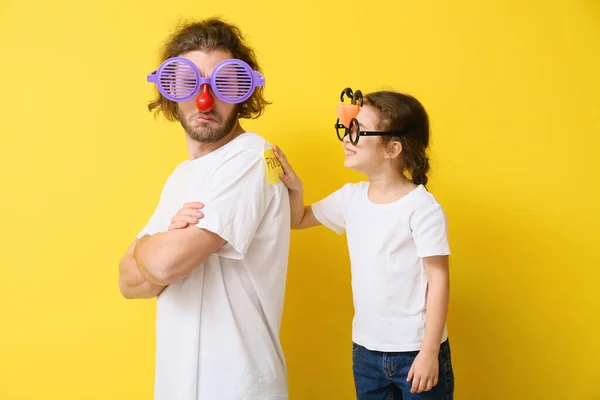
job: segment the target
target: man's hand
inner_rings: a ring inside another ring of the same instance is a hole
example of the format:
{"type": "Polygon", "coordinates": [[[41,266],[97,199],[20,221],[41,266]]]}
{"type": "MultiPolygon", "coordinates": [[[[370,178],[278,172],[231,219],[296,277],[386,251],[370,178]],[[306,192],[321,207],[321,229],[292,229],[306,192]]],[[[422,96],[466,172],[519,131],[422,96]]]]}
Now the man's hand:
{"type": "Polygon", "coordinates": [[[438,384],[439,370],[439,364],[438,353],[440,352],[425,350],[427,351],[420,351],[413,363],[409,372],[407,380],[408,382],[412,381],[410,393],[420,393],[431,390],[435,386],[438,384]]]}
{"type": "Polygon", "coordinates": [[[199,202],[192,202],[190,203],[186,203],[177,213],[172,219],[168,230],[182,229],[187,227],[190,225],[194,225],[198,223],[200,219],[204,218],[204,214],[200,211],[204,206],[204,204],[199,202]]]}

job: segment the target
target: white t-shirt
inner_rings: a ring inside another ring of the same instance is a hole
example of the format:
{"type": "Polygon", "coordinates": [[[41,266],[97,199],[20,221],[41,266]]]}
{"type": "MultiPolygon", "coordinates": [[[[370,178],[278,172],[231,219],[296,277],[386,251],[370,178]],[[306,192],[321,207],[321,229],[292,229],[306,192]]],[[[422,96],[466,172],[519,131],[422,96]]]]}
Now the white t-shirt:
{"type": "MultiPolygon", "coordinates": [[[[354,184],[347,184],[324,199],[312,205],[313,213],[319,222],[339,234],[346,232],[351,264],[353,296],[355,311],[352,336],[354,342],[374,351],[393,352],[418,351],[424,336],[426,310],[427,278],[422,257],[450,254],[447,236],[446,219],[442,208],[433,196],[421,185],[397,201],[386,204],[374,204],[368,198],[368,181],[354,184]]],[[[447,332],[445,327],[442,342],[447,339],[447,332]]]]}
{"type": "Polygon", "coordinates": [[[279,338],[280,325],[283,309],[290,237],[290,215],[288,191],[282,182],[268,183],[263,151],[272,147],[259,135],[248,132],[201,158],[182,162],[167,180],[155,212],[138,237],[166,231],[172,218],[186,202],[203,201],[205,217],[196,225],[217,234],[226,240],[226,244],[185,278],[168,286],[157,299],[155,400],[275,400],[288,399],[286,365],[279,338]]]}

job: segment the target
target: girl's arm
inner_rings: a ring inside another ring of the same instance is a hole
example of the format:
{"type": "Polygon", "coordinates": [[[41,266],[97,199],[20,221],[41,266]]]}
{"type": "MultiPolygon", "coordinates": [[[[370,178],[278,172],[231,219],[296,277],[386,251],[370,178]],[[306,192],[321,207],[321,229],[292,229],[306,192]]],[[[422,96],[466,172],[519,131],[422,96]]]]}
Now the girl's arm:
{"type": "Polygon", "coordinates": [[[426,324],[424,338],[421,348],[422,351],[431,351],[438,354],[444,329],[446,322],[449,299],[449,256],[431,256],[423,259],[426,270],[429,287],[427,298],[426,324]]]}
{"type": "Polygon", "coordinates": [[[407,381],[412,381],[411,393],[419,393],[431,390],[438,382],[439,375],[438,358],[443,333],[446,322],[447,311],[449,299],[449,279],[448,256],[432,256],[423,258],[425,266],[429,285],[427,297],[426,325],[425,332],[420,351],[413,363],[408,375],[407,381]]]}
{"type": "Polygon", "coordinates": [[[287,187],[289,191],[291,212],[291,229],[304,229],[320,225],[320,223],[315,217],[310,206],[305,206],[303,196],[303,185],[300,179],[287,160],[281,149],[274,145],[274,154],[281,164],[284,172],[280,177],[282,181],[287,187]]]}
{"type": "Polygon", "coordinates": [[[291,229],[304,229],[320,225],[320,223],[315,217],[312,210],[311,206],[305,206],[303,200],[303,193],[290,191],[291,215],[292,215],[291,224],[291,229]]]}

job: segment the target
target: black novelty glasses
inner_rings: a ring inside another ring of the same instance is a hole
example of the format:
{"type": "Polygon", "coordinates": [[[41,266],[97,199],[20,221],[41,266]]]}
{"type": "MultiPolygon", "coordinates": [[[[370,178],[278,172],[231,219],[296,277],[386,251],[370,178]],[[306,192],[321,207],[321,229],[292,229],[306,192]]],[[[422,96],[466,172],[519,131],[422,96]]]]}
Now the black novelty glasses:
{"type": "Polygon", "coordinates": [[[343,141],[346,136],[348,135],[351,143],[357,146],[360,136],[400,136],[405,133],[401,131],[361,131],[359,121],[355,118],[352,119],[349,127],[345,127],[344,125],[340,123],[338,118],[335,125],[336,132],[339,140],[343,141]]]}

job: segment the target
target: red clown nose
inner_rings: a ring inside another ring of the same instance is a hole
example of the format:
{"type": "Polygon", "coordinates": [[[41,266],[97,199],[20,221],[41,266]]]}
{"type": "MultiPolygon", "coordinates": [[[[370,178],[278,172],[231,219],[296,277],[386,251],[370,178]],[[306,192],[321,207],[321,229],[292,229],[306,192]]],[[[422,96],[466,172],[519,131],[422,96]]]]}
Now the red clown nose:
{"type": "Polygon", "coordinates": [[[200,96],[199,94],[196,100],[196,104],[199,111],[203,113],[208,113],[213,109],[214,105],[214,101],[208,90],[208,84],[202,85],[200,96]]]}

